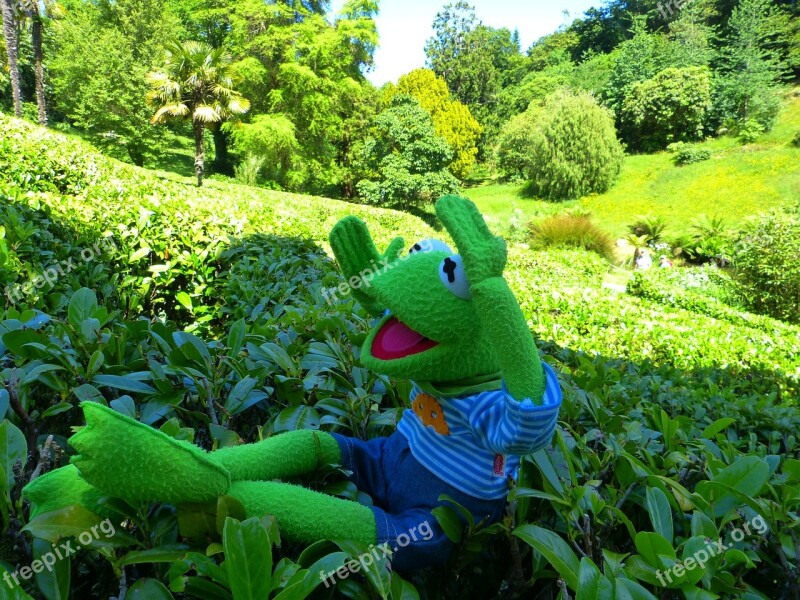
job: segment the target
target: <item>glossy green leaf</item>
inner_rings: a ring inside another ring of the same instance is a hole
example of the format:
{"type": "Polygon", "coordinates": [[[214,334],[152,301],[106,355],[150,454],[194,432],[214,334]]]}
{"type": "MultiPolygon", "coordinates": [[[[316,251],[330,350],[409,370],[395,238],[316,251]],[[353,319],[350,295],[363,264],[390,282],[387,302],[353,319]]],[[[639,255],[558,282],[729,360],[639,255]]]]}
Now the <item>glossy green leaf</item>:
{"type": "Polygon", "coordinates": [[[560,576],[572,590],[577,590],[580,563],[577,557],[566,541],[557,534],[549,530],[530,524],[526,524],[518,527],[513,531],[513,535],[517,536],[537,550],[553,566],[560,576]]]}
{"type": "Polygon", "coordinates": [[[602,574],[600,570],[589,558],[581,557],[575,600],[603,600],[607,598],[613,597],[613,584],[602,574]]]}
{"type": "Polygon", "coordinates": [[[59,556],[49,541],[34,537],[32,544],[34,560],[31,564],[35,574],[35,580],[38,588],[47,600],[67,600],[70,596],[71,566],[72,556],[59,556]]]}
{"type": "Polygon", "coordinates": [[[0,466],[2,466],[6,475],[5,485],[9,490],[14,484],[14,476],[13,469],[15,462],[20,461],[23,466],[27,463],[27,443],[24,434],[13,424],[7,420],[3,420],[0,424],[0,466]]]}
{"type": "Polygon", "coordinates": [[[673,522],[671,508],[668,500],[662,489],[651,487],[646,488],[646,505],[651,522],[655,531],[663,537],[671,544],[673,540],[673,522]]]}
{"type": "Polygon", "coordinates": [[[229,517],[225,521],[223,535],[223,543],[225,551],[225,565],[233,595],[236,600],[262,600],[268,597],[272,589],[272,548],[267,531],[258,519],[252,518],[241,522],[229,517]]]}
{"type": "Polygon", "coordinates": [[[155,394],[156,390],[149,385],[128,376],[108,375],[96,375],[92,382],[99,386],[103,386],[125,391],[149,395],[155,394]]]}
{"type": "Polygon", "coordinates": [[[74,293],[70,299],[68,310],[68,320],[73,327],[79,329],[84,321],[92,317],[98,306],[96,294],[91,289],[85,288],[81,288],[74,293]]]}
{"type": "Polygon", "coordinates": [[[155,579],[149,578],[143,578],[136,581],[128,590],[125,596],[125,600],[172,600],[173,596],[170,592],[162,583],[155,579]]]}

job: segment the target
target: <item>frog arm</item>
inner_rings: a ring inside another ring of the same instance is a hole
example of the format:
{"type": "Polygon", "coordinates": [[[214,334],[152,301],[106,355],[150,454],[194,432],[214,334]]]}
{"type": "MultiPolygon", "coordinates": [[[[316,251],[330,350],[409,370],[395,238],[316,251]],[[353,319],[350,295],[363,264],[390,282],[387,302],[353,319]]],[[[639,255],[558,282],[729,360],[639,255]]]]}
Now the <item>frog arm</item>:
{"type": "Polygon", "coordinates": [[[455,242],[463,262],[472,300],[489,344],[499,363],[508,392],[518,401],[529,399],[536,405],[541,405],[545,388],[545,377],[539,354],[526,320],[513,293],[503,275],[507,257],[506,243],[503,239],[492,234],[476,206],[468,200],[453,196],[447,196],[438,201],[436,207],[437,215],[455,242]]]}
{"type": "Polygon", "coordinates": [[[378,251],[365,223],[356,216],[350,215],[340,220],[333,228],[329,237],[331,248],[340,266],[350,291],[355,299],[373,316],[381,315],[386,307],[382,306],[363,290],[363,286],[368,287],[370,279],[374,276],[387,264],[396,260],[402,249],[404,242],[402,238],[395,238],[381,256],[378,251]]]}
{"type": "Polygon", "coordinates": [[[525,318],[513,293],[503,277],[491,277],[471,286],[472,299],[476,307],[481,326],[501,367],[503,379],[510,395],[517,400],[529,399],[536,405],[541,404],[545,389],[545,375],[538,350],[525,318]]]}

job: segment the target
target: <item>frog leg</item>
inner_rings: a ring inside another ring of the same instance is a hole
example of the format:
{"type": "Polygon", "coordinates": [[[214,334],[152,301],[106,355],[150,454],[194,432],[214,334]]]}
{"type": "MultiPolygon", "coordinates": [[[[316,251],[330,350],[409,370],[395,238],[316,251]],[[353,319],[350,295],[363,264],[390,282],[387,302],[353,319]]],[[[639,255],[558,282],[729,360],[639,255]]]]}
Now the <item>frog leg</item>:
{"type": "Polygon", "coordinates": [[[375,515],[369,507],[355,502],[338,498],[287,483],[262,481],[236,481],[231,486],[227,494],[242,502],[248,517],[258,517],[269,514],[275,517],[285,537],[294,542],[308,544],[323,539],[347,539],[369,544],[376,544],[377,534],[375,515]]]}

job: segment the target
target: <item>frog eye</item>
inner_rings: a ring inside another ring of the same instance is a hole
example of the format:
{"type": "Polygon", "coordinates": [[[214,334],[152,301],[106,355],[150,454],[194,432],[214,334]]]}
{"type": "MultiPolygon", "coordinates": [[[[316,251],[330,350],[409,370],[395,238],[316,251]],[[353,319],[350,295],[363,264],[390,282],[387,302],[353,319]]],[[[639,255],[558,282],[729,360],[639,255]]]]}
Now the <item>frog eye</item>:
{"type": "Polygon", "coordinates": [[[470,299],[471,295],[463,264],[463,261],[460,255],[453,255],[446,258],[440,263],[439,270],[439,275],[442,282],[446,288],[459,298],[466,300],[470,299]]]}
{"type": "Polygon", "coordinates": [[[425,239],[415,244],[409,248],[409,255],[416,253],[437,251],[444,252],[451,254],[452,252],[448,245],[440,240],[434,239],[425,239]]]}

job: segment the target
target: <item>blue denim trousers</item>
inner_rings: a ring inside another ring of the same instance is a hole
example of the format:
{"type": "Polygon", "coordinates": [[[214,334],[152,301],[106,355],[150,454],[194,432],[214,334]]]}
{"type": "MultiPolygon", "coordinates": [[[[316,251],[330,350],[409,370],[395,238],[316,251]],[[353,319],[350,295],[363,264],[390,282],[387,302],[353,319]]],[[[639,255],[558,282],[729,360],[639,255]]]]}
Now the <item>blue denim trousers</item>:
{"type": "Polygon", "coordinates": [[[394,569],[407,571],[446,563],[455,545],[449,540],[431,512],[433,508],[442,505],[438,497],[445,493],[471,512],[476,521],[497,522],[502,518],[506,503],[506,499],[486,500],[468,495],[440,479],[420,464],[412,454],[405,436],[396,432],[389,436],[366,441],[333,434],[341,449],[343,467],[352,472],[350,479],[359,490],[370,495],[374,503],[372,507],[376,521],[379,546],[388,543],[393,552],[391,561],[394,569]]]}

